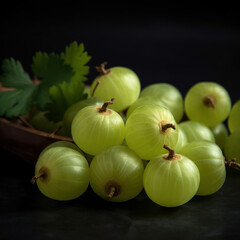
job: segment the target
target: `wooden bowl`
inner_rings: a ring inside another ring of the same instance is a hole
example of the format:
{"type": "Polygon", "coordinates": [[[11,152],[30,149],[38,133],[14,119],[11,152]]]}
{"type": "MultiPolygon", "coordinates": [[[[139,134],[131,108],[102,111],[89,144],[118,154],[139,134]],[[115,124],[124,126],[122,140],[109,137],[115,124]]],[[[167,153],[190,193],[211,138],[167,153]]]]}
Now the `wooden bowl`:
{"type": "Polygon", "coordinates": [[[65,137],[54,134],[52,134],[41,131],[24,126],[22,122],[20,121],[9,120],[5,118],[0,118],[0,146],[7,151],[21,158],[31,164],[35,164],[41,151],[47,146],[56,141],[61,141],[61,140],[73,142],[72,138],[65,137]]]}

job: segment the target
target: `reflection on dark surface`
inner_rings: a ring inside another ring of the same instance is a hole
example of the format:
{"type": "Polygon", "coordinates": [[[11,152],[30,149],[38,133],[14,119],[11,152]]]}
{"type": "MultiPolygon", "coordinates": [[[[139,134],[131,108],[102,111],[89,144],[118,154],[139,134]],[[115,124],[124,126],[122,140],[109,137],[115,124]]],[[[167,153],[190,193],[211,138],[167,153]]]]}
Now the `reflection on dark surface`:
{"type": "Polygon", "coordinates": [[[227,169],[227,178],[225,183],[221,189],[213,195],[204,197],[196,196],[190,201],[182,206],[174,208],[167,208],[159,206],[151,201],[143,191],[136,198],[124,203],[118,203],[108,202],[96,196],[90,188],[81,196],[77,199],[70,201],[63,202],[50,199],[41,194],[37,187],[30,184],[30,180],[34,172],[34,167],[27,164],[22,160],[4,152],[8,160],[1,175],[0,184],[1,217],[0,221],[1,231],[1,237],[8,237],[8,239],[14,239],[17,235],[30,238],[39,239],[46,237],[48,239],[64,239],[68,238],[75,239],[79,236],[87,236],[83,239],[94,239],[100,235],[108,239],[113,237],[117,239],[129,239],[136,236],[141,239],[148,237],[170,238],[179,237],[199,239],[227,239],[239,236],[239,234],[236,230],[236,225],[239,221],[240,210],[239,205],[240,192],[238,187],[240,183],[239,172],[233,169],[227,169]]]}

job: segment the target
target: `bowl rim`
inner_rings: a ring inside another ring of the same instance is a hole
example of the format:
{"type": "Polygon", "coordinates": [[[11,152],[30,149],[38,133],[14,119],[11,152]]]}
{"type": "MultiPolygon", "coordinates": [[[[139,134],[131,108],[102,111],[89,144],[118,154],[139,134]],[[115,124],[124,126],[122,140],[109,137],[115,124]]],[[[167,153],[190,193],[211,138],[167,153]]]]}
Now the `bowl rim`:
{"type": "Polygon", "coordinates": [[[21,130],[26,131],[35,135],[41,136],[49,139],[53,139],[65,141],[69,141],[72,142],[73,140],[72,138],[68,137],[61,136],[54,133],[49,133],[39,130],[35,129],[25,126],[16,123],[7,119],[8,118],[0,117],[0,122],[4,123],[5,124],[10,125],[10,126],[21,130]]]}

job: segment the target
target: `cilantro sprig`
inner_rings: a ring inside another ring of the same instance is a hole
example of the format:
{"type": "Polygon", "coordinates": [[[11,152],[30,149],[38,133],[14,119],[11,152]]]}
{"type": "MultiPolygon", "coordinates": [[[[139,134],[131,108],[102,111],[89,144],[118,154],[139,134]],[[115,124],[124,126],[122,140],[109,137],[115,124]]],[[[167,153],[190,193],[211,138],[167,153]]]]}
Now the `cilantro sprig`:
{"type": "Polygon", "coordinates": [[[91,58],[85,50],[84,47],[83,43],[82,43],[78,45],[77,42],[74,42],[68,46],[66,46],[65,51],[64,53],[61,53],[61,59],[63,59],[64,63],[71,66],[72,69],[74,73],[72,80],[78,80],[82,81],[83,79],[81,78],[89,73],[89,66],[86,65],[89,61],[91,58]]]}
{"type": "Polygon", "coordinates": [[[14,88],[15,90],[3,92],[0,92],[0,116],[5,116],[9,118],[16,116],[23,115],[27,114],[30,110],[31,104],[34,101],[38,86],[32,82],[28,74],[24,71],[20,62],[16,61],[12,58],[3,60],[2,69],[4,73],[0,77],[0,81],[4,87],[9,88],[14,88]]]}
{"type": "Polygon", "coordinates": [[[82,43],[78,45],[76,41],[66,47],[64,52],[58,54],[52,53],[48,54],[44,52],[38,52],[34,55],[31,67],[34,76],[41,81],[32,81],[28,73],[25,72],[20,62],[12,58],[3,60],[2,67],[3,74],[0,77],[0,81],[5,88],[10,88],[9,91],[0,92],[0,116],[4,116],[10,118],[22,115],[23,116],[29,112],[33,104],[37,106],[40,110],[47,110],[48,112],[47,117],[51,120],[57,121],[62,117],[66,109],[72,104],[87,97],[84,93],[84,82],[89,71],[87,64],[91,58],[85,50],[82,43]]]}
{"type": "Polygon", "coordinates": [[[49,91],[51,98],[51,103],[49,103],[46,107],[47,112],[46,115],[47,118],[52,121],[55,122],[61,121],[65,112],[69,107],[75,103],[84,99],[87,98],[88,94],[84,93],[85,87],[85,86],[82,82],[74,80],[72,80],[69,84],[65,82],[62,82],[62,83],[55,86],[52,86],[49,91]]]}
{"type": "Polygon", "coordinates": [[[65,81],[66,82],[70,82],[71,79],[73,75],[73,72],[70,66],[65,64],[59,56],[53,53],[52,52],[49,56],[45,53],[37,52],[35,56],[33,58],[32,70],[34,74],[37,78],[41,80],[41,83],[39,84],[38,91],[36,95],[36,103],[39,108],[42,109],[46,106],[46,104],[51,102],[49,91],[49,88],[52,86],[65,81]]]}

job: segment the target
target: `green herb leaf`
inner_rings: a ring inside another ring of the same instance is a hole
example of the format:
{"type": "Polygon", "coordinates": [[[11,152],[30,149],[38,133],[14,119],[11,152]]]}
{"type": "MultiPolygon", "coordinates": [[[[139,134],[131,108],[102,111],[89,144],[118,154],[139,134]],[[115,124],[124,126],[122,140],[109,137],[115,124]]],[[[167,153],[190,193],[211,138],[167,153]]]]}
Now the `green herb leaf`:
{"type": "MultiPolygon", "coordinates": [[[[48,111],[46,115],[49,120],[56,122],[62,120],[64,114],[67,109],[73,104],[88,97],[87,94],[84,94],[85,85],[82,83],[88,79],[84,76],[89,73],[89,66],[86,65],[91,58],[85,50],[83,43],[79,44],[75,41],[65,48],[65,52],[61,53],[61,58],[66,65],[70,66],[74,74],[72,76],[70,83],[64,82],[60,84],[51,87],[49,92],[50,96],[51,103],[48,103],[46,109],[48,111]]],[[[42,61],[39,61],[39,66],[44,68],[44,64],[42,64],[42,61]]],[[[46,56],[41,56],[44,58],[46,56]]]]}
{"type": "Polygon", "coordinates": [[[64,82],[56,86],[51,86],[50,91],[51,103],[47,105],[46,109],[48,112],[46,113],[46,117],[50,120],[56,122],[57,122],[63,119],[63,116],[66,110],[73,104],[77,102],[87,98],[88,95],[85,92],[84,94],[85,86],[81,81],[76,81],[76,80],[69,83],[64,82]]]}
{"type": "Polygon", "coordinates": [[[24,115],[28,113],[30,109],[32,103],[34,102],[36,93],[38,88],[38,85],[32,83],[28,74],[24,70],[20,62],[15,60],[11,58],[12,59],[4,59],[2,66],[3,73],[0,77],[0,81],[4,87],[10,88],[14,88],[16,90],[12,90],[4,92],[0,92],[0,116],[5,116],[9,118],[15,117],[20,115],[24,115]]]}
{"type": "Polygon", "coordinates": [[[86,66],[86,65],[89,61],[91,58],[85,50],[84,47],[83,43],[82,43],[78,45],[76,41],[75,41],[65,48],[65,53],[61,53],[61,58],[63,59],[64,63],[70,65],[74,72],[75,73],[72,79],[74,80],[78,80],[82,81],[83,80],[82,77],[83,76],[87,75],[89,72],[89,66],[86,66]]]}
{"type": "Polygon", "coordinates": [[[57,55],[53,53],[52,52],[49,56],[45,53],[37,52],[35,56],[33,58],[32,70],[35,75],[41,80],[41,84],[39,85],[39,89],[36,98],[37,104],[41,110],[42,109],[43,109],[47,103],[50,103],[51,101],[49,93],[49,88],[54,85],[58,84],[65,81],[69,83],[73,75],[73,72],[70,66],[66,65],[61,58],[57,55]]]}
{"type": "Polygon", "coordinates": [[[35,76],[39,77],[40,78],[44,78],[45,74],[46,75],[49,68],[48,66],[49,58],[48,54],[47,53],[37,52],[36,52],[34,57],[33,55],[33,64],[31,66],[33,72],[35,76]]]}
{"type": "Polygon", "coordinates": [[[31,80],[29,76],[24,70],[20,62],[13,59],[12,58],[4,60],[2,66],[3,73],[0,77],[0,81],[5,88],[13,88],[13,90],[5,92],[0,92],[0,115],[5,116],[10,118],[15,116],[24,115],[29,112],[32,105],[36,104],[41,110],[45,110],[46,106],[54,113],[49,113],[50,117],[56,114],[56,117],[51,118],[56,119],[63,115],[63,112],[72,104],[87,97],[83,92],[84,86],[83,82],[87,80],[85,76],[89,71],[89,67],[85,64],[92,58],[85,52],[83,44],[78,45],[77,42],[74,42],[65,48],[65,52],[59,55],[52,53],[48,55],[47,53],[37,52],[33,58],[33,63],[31,66],[33,73],[38,80],[40,80],[39,83],[31,80]]]}
{"type": "Polygon", "coordinates": [[[0,92],[0,100],[1,104],[0,111],[0,115],[5,117],[10,118],[22,115],[23,116],[29,113],[31,106],[34,101],[34,96],[37,90],[38,85],[34,84],[30,84],[30,85],[22,89],[15,90],[6,92],[0,92]]]}
{"type": "Polygon", "coordinates": [[[16,61],[12,58],[8,59],[3,60],[2,65],[3,74],[0,77],[0,81],[4,87],[11,88],[21,88],[31,84],[31,80],[29,76],[24,70],[22,67],[21,63],[18,61],[16,61]]]}

